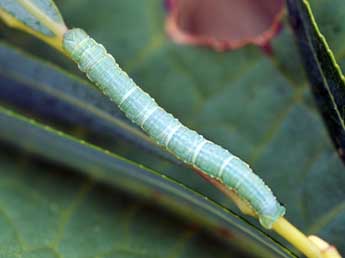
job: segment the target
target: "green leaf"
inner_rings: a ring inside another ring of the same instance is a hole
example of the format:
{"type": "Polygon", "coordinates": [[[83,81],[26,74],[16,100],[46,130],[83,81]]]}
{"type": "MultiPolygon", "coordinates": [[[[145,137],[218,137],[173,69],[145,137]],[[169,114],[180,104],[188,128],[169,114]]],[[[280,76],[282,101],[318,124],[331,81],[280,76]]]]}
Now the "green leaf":
{"type": "Polygon", "coordinates": [[[319,109],[328,128],[331,137],[334,143],[340,157],[345,163],[345,84],[344,77],[331,49],[328,44],[324,35],[322,35],[313,15],[311,8],[307,0],[288,0],[290,22],[295,33],[296,37],[304,63],[305,69],[308,75],[310,81],[310,85],[319,109]]]}
{"type": "MultiPolygon", "coordinates": [[[[154,172],[74,138],[21,116],[6,109],[0,107],[0,124],[8,126],[0,128],[0,138],[26,150],[83,172],[89,174],[93,179],[82,179],[70,173],[69,175],[59,172],[44,173],[44,169],[37,167],[33,172],[29,167],[11,165],[2,159],[0,163],[4,172],[0,180],[0,219],[7,234],[4,243],[11,242],[11,251],[0,249],[0,254],[10,258],[19,255],[35,255],[39,257],[110,257],[124,253],[131,257],[141,257],[141,255],[152,257],[167,257],[173,254],[183,258],[186,251],[189,257],[199,257],[201,249],[188,253],[189,245],[194,245],[194,240],[203,227],[216,233],[220,231],[226,232],[224,240],[245,253],[251,253],[255,249],[255,255],[266,257],[290,257],[289,253],[279,247],[266,236],[256,231],[244,221],[240,222],[236,216],[213,202],[180,184],[154,172]],[[136,204],[138,201],[129,200],[123,193],[113,192],[96,183],[94,179],[107,183],[157,202],[174,212],[178,212],[188,221],[195,224],[194,229],[182,224],[179,229],[172,226],[173,219],[161,212],[154,212],[151,208],[136,204]],[[42,229],[38,235],[32,235],[37,227],[42,229]],[[22,220],[22,216],[33,221],[29,224],[22,220]],[[59,183],[64,187],[63,196],[59,190],[59,183]],[[16,140],[18,135],[27,135],[20,141],[16,140]],[[36,216],[37,210],[42,211],[36,216]],[[181,244],[179,248],[173,247],[181,244]]],[[[229,247],[223,246],[217,251],[216,244],[212,252],[212,257],[224,257],[229,247]]],[[[208,249],[206,256],[210,255],[212,250],[208,249]]]]}
{"type": "Polygon", "coordinates": [[[55,4],[52,0],[0,0],[0,17],[5,18],[1,15],[6,15],[6,21],[11,22],[9,19],[11,17],[15,20],[19,21],[33,30],[47,36],[53,36],[54,34],[50,29],[33,15],[28,8],[28,6],[39,10],[53,21],[58,24],[64,26],[64,22],[55,4]]]}
{"type": "Polygon", "coordinates": [[[65,129],[69,129],[73,132],[78,127],[84,134],[93,135],[99,142],[101,138],[106,141],[118,142],[124,139],[138,147],[179,164],[180,162],[162,149],[140,130],[127,120],[118,108],[111,102],[107,99],[89,83],[76,77],[67,74],[55,66],[34,58],[5,44],[0,44],[0,78],[3,82],[0,93],[0,101],[23,111],[27,114],[37,119],[39,118],[49,124],[65,129]],[[13,60],[9,63],[7,60],[13,60]]]}
{"type": "MultiPolygon", "coordinates": [[[[334,244],[345,254],[345,244],[343,240],[345,229],[343,204],[345,199],[343,166],[336,154],[313,102],[294,41],[293,33],[285,25],[281,34],[272,42],[273,56],[265,56],[259,49],[248,47],[230,53],[216,53],[205,49],[177,46],[166,40],[164,29],[164,12],[161,0],[121,0],[117,1],[92,0],[84,2],[74,1],[57,1],[67,22],[74,26],[83,28],[99,42],[105,45],[109,51],[129,74],[166,109],[192,128],[197,130],[210,139],[226,147],[249,163],[273,190],[277,197],[287,207],[287,218],[308,234],[319,234],[326,240],[334,244]]],[[[164,173],[228,207],[231,205],[223,195],[209,185],[205,183],[190,170],[154,158],[137,150],[127,144],[120,144],[116,141],[100,141],[90,135],[73,133],[77,136],[96,143],[102,147],[113,151],[164,173]]],[[[345,36],[344,23],[345,1],[312,0],[311,4],[319,24],[335,54],[336,59],[344,66],[344,43],[345,36]]],[[[30,37],[3,29],[2,34],[6,41],[22,48],[40,57],[57,63],[70,72],[76,72],[75,64],[67,61],[30,37]]],[[[47,80],[50,85],[53,78],[47,80]]]]}

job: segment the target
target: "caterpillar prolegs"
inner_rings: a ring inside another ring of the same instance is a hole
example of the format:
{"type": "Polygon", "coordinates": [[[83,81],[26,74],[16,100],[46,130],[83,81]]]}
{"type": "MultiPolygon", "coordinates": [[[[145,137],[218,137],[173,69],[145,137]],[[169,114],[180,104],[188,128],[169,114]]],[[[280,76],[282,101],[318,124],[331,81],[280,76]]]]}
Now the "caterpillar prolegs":
{"type": "Polygon", "coordinates": [[[254,173],[247,164],[220,146],[213,143],[194,131],[187,128],[171,115],[162,109],[150,96],[137,86],[119,66],[111,55],[107,53],[104,47],[96,42],[81,29],[73,29],[65,32],[63,44],[66,51],[90,80],[115,102],[131,121],[137,124],[159,144],[167,149],[177,157],[233,190],[238,196],[249,204],[258,217],[261,224],[266,228],[271,228],[273,223],[285,213],[285,208],[279,204],[269,187],[254,173]]]}

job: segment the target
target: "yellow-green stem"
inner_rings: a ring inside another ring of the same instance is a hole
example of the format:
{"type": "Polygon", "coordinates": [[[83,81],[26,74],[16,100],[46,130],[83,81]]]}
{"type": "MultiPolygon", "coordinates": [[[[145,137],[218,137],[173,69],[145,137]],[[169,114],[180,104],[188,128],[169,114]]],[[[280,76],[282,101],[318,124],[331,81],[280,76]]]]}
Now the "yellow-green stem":
{"type": "Polygon", "coordinates": [[[305,255],[309,258],[323,258],[323,254],[322,256],[320,249],[311,241],[299,230],[285,219],[286,218],[282,217],[276,221],[273,225],[272,229],[275,231],[289,242],[305,255]]]}

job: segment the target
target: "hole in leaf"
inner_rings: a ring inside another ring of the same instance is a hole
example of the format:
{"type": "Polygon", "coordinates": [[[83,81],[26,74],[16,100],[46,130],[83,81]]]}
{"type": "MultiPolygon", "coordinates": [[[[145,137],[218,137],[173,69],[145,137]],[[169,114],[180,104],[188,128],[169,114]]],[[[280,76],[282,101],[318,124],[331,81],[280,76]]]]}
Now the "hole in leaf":
{"type": "Polygon", "coordinates": [[[280,27],[280,22],[283,15],[285,4],[285,0],[184,0],[166,0],[166,6],[168,10],[168,15],[166,21],[166,29],[169,36],[177,43],[212,47],[216,50],[221,51],[239,48],[249,44],[253,44],[264,47],[269,44],[270,40],[276,35],[280,27]]]}

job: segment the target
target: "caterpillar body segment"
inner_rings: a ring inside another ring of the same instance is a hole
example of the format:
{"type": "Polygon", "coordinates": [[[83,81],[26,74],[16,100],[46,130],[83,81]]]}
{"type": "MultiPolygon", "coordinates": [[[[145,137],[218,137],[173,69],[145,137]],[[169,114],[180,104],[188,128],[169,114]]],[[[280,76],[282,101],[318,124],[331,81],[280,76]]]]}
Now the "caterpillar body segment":
{"type": "Polygon", "coordinates": [[[213,143],[194,131],[181,124],[178,120],[158,106],[154,99],[137,86],[119,66],[111,55],[107,53],[104,47],[96,42],[81,29],[73,29],[65,32],[63,45],[66,51],[78,65],[81,71],[85,72],[88,78],[93,82],[108,96],[115,102],[131,121],[137,124],[159,144],[166,148],[180,159],[220,182],[235,192],[237,196],[249,204],[256,214],[261,224],[266,228],[270,228],[277,219],[285,214],[285,208],[281,206],[269,188],[250,168],[247,164],[220,146],[213,143]]]}

